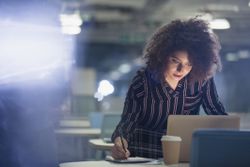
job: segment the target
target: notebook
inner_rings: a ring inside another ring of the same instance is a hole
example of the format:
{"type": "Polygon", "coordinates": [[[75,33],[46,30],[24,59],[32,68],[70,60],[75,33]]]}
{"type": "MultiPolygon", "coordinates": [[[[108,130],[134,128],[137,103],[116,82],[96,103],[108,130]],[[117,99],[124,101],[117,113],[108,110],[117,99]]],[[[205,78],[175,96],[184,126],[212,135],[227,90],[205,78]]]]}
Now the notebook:
{"type": "Polygon", "coordinates": [[[239,129],[240,127],[240,117],[235,115],[171,115],[168,117],[167,130],[167,135],[170,135],[179,136],[182,138],[180,154],[180,162],[189,162],[190,158],[192,134],[195,130],[202,128],[202,129],[206,128],[227,129],[239,129]]]}
{"type": "Polygon", "coordinates": [[[146,163],[150,162],[155,161],[155,159],[140,157],[130,157],[127,159],[118,160],[113,158],[112,156],[107,155],[105,159],[107,161],[113,162],[116,163],[146,163]]]}

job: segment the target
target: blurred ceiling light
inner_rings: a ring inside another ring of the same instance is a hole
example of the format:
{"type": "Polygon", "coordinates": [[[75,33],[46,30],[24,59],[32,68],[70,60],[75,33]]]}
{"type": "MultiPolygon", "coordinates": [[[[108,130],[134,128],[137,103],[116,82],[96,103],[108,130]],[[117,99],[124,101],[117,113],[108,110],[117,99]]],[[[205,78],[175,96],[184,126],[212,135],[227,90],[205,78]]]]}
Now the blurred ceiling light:
{"type": "Polygon", "coordinates": [[[143,66],[145,64],[144,60],[140,58],[137,58],[133,60],[134,64],[138,66],[143,66]]]}
{"type": "Polygon", "coordinates": [[[75,35],[80,33],[81,31],[80,25],[81,26],[83,22],[81,17],[79,13],[75,13],[73,14],[61,14],[60,16],[60,20],[62,27],[62,33],[70,35],[75,35]]]}
{"type": "Polygon", "coordinates": [[[213,29],[229,29],[230,28],[230,24],[228,20],[224,19],[215,19],[211,21],[210,22],[210,27],[213,29]]]}
{"type": "Polygon", "coordinates": [[[105,95],[106,96],[112,94],[114,91],[114,86],[107,80],[104,80],[100,81],[98,89],[94,96],[94,97],[98,99],[98,101],[101,101],[105,95]]]}
{"type": "Polygon", "coordinates": [[[96,92],[94,95],[95,99],[96,97],[98,101],[102,101],[103,100],[103,96],[100,92],[96,92]]]}
{"type": "Polygon", "coordinates": [[[63,26],[62,28],[62,32],[63,34],[74,35],[79,34],[81,32],[81,28],[78,26],[63,26]]]}
{"type": "Polygon", "coordinates": [[[117,71],[112,71],[110,74],[110,78],[113,80],[117,80],[121,77],[121,73],[117,71]]]}
{"type": "Polygon", "coordinates": [[[246,59],[250,58],[250,56],[249,51],[245,50],[242,50],[238,52],[238,57],[241,59],[246,59]]]}
{"type": "Polygon", "coordinates": [[[130,16],[122,12],[116,11],[96,11],[93,15],[93,16],[96,20],[107,21],[128,21],[130,18],[131,20],[130,16]]]}
{"type": "Polygon", "coordinates": [[[228,11],[237,12],[239,11],[239,6],[232,4],[220,3],[222,4],[214,3],[210,3],[212,4],[208,4],[206,8],[207,10],[212,11],[222,11],[220,12],[224,11],[228,11]]]}
{"type": "Polygon", "coordinates": [[[98,89],[98,92],[102,93],[105,97],[106,96],[113,93],[114,92],[114,88],[112,84],[107,80],[104,80],[100,81],[98,89]]]}
{"type": "Polygon", "coordinates": [[[84,4],[87,6],[104,5],[110,7],[108,6],[112,7],[121,6],[123,8],[142,9],[145,5],[146,1],[144,0],[123,0],[125,1],[117,0],[84,0],[84,4]]]}
{"type": "Polygon", "coordinates": [[[60,17],[60,21],[62,26],[81,26],[83,22],[79,14],[61,14],[60,17]]]}
{"type": "Polygon", "coordinates": [[[250,2],[249,0],[248,6],[250,7],[250,2]]]}
{"type": "Polygon", "coordinates": [[[127,64],[121,64],[118,70],[122,73],[125,73],[123,74],[130,72],[131,70],[131,65],[127,64]]]}
{"type": "Polygon", "coordinates": [[[238,60],[238,58],[236,54],[234,53],[227,53],[226,56],[226,60],[232,62],[234,62],[238,60]]]}

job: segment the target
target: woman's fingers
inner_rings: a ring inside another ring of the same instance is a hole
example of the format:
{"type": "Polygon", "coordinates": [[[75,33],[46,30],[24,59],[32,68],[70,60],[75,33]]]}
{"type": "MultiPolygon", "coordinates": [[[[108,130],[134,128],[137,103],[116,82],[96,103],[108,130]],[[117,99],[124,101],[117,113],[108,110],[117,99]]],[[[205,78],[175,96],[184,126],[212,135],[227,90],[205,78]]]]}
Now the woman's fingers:
{"type": "Polygon", "coordinates": [[[126,150],[126,156],[125,154],[126,158],[126,159],[130,156],[130,152],[127,148],[126,150]]]}
{"type": "Polygon", "coordinates": [[[112,149],[112,156],[116,159],[126,159],[126,154],[122,147],[119,145],[115,144],[113,148],[112,149]]]}
{"type": "Polygon", "coordinates": [[[116,147],[118,146],[114,146],[111,151],[112,151],[112,157],[116,159],[126,159],[126,157],[125,153],[118,148],[116,147]]]}
{"type": "Polygon", "coordinates": [[[126,140],[124,138],[125,146],[125,151],[122,145],[122,143],[120,139],[121,138],[116,138],[115,143],[113,144],[115,144],[112,148],[111,153],[113,158],[118,159],[127,159],[130,155],[130,153],[128,149],[127,150],[128,145],[126,140]]]}

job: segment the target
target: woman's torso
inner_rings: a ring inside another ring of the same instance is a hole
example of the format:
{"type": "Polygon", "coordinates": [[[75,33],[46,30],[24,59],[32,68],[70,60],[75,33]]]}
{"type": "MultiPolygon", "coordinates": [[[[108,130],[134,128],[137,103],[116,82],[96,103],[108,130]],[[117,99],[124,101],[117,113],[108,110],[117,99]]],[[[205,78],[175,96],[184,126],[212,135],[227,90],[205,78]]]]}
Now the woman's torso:
{"type": "Polygon", "coordinates": [[[141,95],[137,97],[139,97],[140,113],[137,125],[133,134],[130,139],[130,148],[132,151],[132,155],[156,158],[162,157],[161,143],[160,140],[161,136],[166,133],[168,115],[194,115],[199,114],[199,110],[201,103],[202,98],[201,83],[195,83],[192,87],[188,86],[187,77],[180,81],[176,89],[174,90],[169,87],[167,83],[159,82],[155,80],[151,73],[146,70],[138,72],[139,77],[144,84],[139,86],[143,86],[142,92],[136,92],[141,95]]]}

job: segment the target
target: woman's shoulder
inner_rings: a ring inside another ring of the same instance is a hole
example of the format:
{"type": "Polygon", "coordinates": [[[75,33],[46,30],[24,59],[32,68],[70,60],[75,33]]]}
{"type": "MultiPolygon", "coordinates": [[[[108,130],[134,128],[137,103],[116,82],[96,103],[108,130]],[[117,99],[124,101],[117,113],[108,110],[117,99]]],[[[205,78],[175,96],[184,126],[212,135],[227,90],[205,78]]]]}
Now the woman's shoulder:
{"type": "Polygon", "coordinates": [[[139,84],[144,83],[147,79],[147,73],[145,68],[142,68],[138,70],[137,71],[135,75],[132,80],[132,84],[139,84]]]}
{"type": "Polygon", "coordinates": [[[144,95],[145,89],[147,86],[147,79],[146,72],[145,68],[142,68],[137,71],[135,76],[134,76],[130,85],[130,89],[132,89],[136,96],[137,97],[142,97],[144,95]]]}

